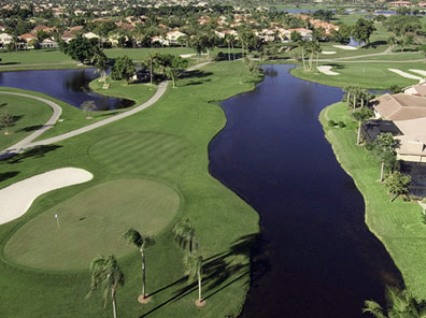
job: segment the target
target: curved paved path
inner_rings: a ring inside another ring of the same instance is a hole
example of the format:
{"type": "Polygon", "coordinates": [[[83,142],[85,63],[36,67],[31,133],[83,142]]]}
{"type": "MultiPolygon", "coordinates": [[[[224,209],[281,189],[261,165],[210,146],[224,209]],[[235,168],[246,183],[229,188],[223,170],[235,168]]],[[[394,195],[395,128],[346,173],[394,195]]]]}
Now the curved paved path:
{"type": "Polygon", "coordinates": [[[42,127],[38,129],[34,132],[11,147],[9,148],[20,148],[30,143],[41,135],[47,130],[51,128],[57,121],[62,113],[62,107],[50,100],[40,97],[23,93],[12,92],[8,92],[0,91],[0,94],[7,95],[18,96],[32,99],[37,100],[47,105],[53,109],[53,113],[49,119],[42,127]]]}
{"type": "MultiPolygon", "coordinates": [[[[168,81],[164,81],[159,84],[156,93],[149,100],[130,110],[106,119],[97,122],[92,124],[69,132],[61,135],[35,142],[32,141],[37,138],[56,123],[62,111],[61,107],[57,104],[46,99],[30,95],[10,92],[2,92],[0,93],[27,97],[39,100],[49,105],[53,109],[54,113],[46,124],[40,129],[16,144],[0,152],[0,158],[8,157],[21,152],[27,148],[38,146],[51,144],[68,139],[103,126],[130,116],[135,114],[151,106],[159,100],[163,96],[167,89],[168,81]]],[[[198,64],[192,67],[187,69],[189,71],[196,70],[212,62],[209,60],[198,64]]]]}

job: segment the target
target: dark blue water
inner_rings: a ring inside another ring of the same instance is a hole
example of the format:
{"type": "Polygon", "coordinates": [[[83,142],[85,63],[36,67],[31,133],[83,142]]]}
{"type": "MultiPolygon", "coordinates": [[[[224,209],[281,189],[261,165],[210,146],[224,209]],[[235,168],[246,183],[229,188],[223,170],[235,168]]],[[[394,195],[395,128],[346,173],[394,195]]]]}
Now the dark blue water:
{"type": "Polygon", "coordinates": [[[210,173],[253,206],[260,213],[262,234],[253,250],[252,284],[242,317],[266,317],[323,318],[362,317],[363,301],[369,299],[383,301],[385,285],[402,285],[401,276],[382,244],[369,231],[364,222],[364,201],[350,177],[342,170],[325,138],[318,119],[319,113],[326,106],[342,99],[342,90],[293,78],[288,72],[291,65],[268,66],[274,70],[254,91],[234,97],[222,103],[228,122],[225,128],[210,144],[210,173]]]}
{"type": "Polygon", "coordinates": [[[132,101],[121,99],[102,96],[92,92],[88,87],[89,82],[98,76],[93,69],[82,69],[78,70],[41,70],[10,72],[0,72],[0,86],[12,87],[30,90],[38,91],[66,102],[74,106],[79,107],[84,101],[91,100],[95,101],[98,110],[110,110],[128,107],[133,105],[132,101]]]}

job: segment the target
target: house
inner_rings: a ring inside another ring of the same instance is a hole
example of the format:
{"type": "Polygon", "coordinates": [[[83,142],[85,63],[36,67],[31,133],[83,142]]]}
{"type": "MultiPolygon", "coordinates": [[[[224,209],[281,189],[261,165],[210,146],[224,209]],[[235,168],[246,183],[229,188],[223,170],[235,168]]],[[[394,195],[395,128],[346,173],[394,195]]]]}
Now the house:
{"type": "Polygon", "coordinates": [[[40,47],[43,48],[58,48],[59,46],[57,42],[51,39],[47,38],[48,39],[44,39],[40,44],[40,47]]]}
{"type": "Polygon", "coordinates": [[[174,45],[178,44],[178,39],[182,37],[186,37],[186,34],[177,30],[174,30],[167,33],[166,34],[166,40],[168,41],[169,45],[174,45]]]}
{"type": "Polygon", "coordinates": [[[4,46],[10,44],[13,40],[13,39],[12,35],[11,35],[7,33],[0,33],[0,42],[1,46],[4,46]]]}
{"type": "Polygon", "coordinates": [[[20,35],[19,38],[27,43],[27,44],[34,40],[37,40],[37,36],[34,35],[30,33],[27,33],[20,35]]]}
{"type": "Polygon", "coordinates": [[[61,37],[61,41],[62,40],[67,43],[68,43],[72,40],[76,38],[76,36],[73,32],[69,31],[64,31],[61,37]]]}
{"type": "Polygon", "coordinates": [[[415,96],[426,97],[426,82],[421,83],[423,84],[414,85],[405,89],[404,92],[406,94],[415,96]]]}
{"type": "Polygon", "coordinates": [[[409,7],[413,4],[409,1],[395,1],[387,3],[391,6],[396,7],[409,7]]]}
{"type": "Polygon", "coordinates": [[[426,117],[426,97],[421,97],[400,93],[393,95],[389,94],[385,94],[371,101],[376,115],[376,117],[394,121],[415,119],[418,118],[426,117]]]}
{"type": "Polygon", "coordinates": [[[300,34],[303,40],[308,41],[312,41],[313,37],[313,31],[305,28],[297,28],[293,29],[288,29],[288,30],[290,33],[291,36],[291,33],[296,32],[300,34]]]}
{"type": "Polygon", "coordinates": [[[91,39],[99,39],[99,35],[96,34],[92,32],[88,32],[86,33],[85,33],[81,36],[85,37],[85,38],[90,40],[91,39]]]}

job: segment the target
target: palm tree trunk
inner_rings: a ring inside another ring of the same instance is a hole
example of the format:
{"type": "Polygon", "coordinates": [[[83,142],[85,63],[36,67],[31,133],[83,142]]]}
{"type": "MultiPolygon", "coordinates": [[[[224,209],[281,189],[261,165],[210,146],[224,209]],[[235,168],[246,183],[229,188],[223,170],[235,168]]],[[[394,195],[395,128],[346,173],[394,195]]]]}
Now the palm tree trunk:
{"type": "Polygon", "coordinates": [[[146,282],[145,273],[145,258],[143,249],[141,249],[141,255],[142,263],[141,267],[142,277],[142,287],[141,294],[144,299],[145,297],[145,286],[146,282]]]}
{"type": "Polygon", "coordinates": [[[230,42],[228,42],[228,61],[232,60],[231,59],[230,54],[230,42]]]}
{"type": "Polygon", "coordinates": [[[152,86],[153,82],[153,62],[151,59],[150,70],[150,83],[152,86]]]}
{"type": "Polygon", "coordinates": [[[112,301],[113,309],[113,317],[116,318],[117,318],[116,309],[115,295],[115,291],[113,287],[111,290],[112,301]]]}
{"type": "Polygon", "coordinates": [[[381,165],[380,180],[380,182],[383,182],[384,178],[384,160],[382,160],[381,165]]]}
{"type": "Polygon", "coordinates": [[[358,125],[357,139],[357,143],[355,144],[359,145],[360,144],[361,134],[361,127],[362,123],[360,119],[358,125]]]}
{"type": "Polygon", "coordinates": [[[198,281],[198,300],[200,304],[202,300],[201,288],[202,286],[201,277],[201,272],[199,267],[197,271],[198,281]]]}
{"type": "Polygon", "coordinates": [[[302,53],[302,62],[303,68],[306,72],[305,58],[304,55],[304,51],[303,46],[301,51],[302,53]]]}

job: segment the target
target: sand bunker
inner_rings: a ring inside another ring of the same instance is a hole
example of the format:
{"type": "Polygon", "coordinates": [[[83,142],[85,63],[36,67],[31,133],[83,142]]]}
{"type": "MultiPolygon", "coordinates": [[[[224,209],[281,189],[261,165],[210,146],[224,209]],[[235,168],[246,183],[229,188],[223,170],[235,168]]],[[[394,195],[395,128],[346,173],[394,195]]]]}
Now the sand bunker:
{"type": "Polygon", "coordinates": [[[344,45],[333,45],[333,47],[334,47],[345,50],[357,50],[357,47],[344,45]]]}
{"type": "Polygon", "coordinates": [[[0,200],[1,204],[0,209],[0,225],[11,221],[25,214],[35,199],[41,195],[50,191],[57,189],[90,181],[93,177],[93,175],[87,171],[82,169],[68,167],[70,168],[62,168],[43,173],[13,184],[5,188],[0,190],[0,200]]]}
{"type": "Polygon", "coordinates": [[[336,54],[336,51],[322,51],[321,53],[325,55],[331,55],[336,54]]]}
{"type": "Polygon", "coordinates": [[[409,71],[419,74],[422,76],[426,77],[426,71],[422,70],[414,69],[410,69],[409,71]]]}
{"type": "Polygon", "coordinates": [[[328,66],[324,65],[325,66],[321,66],[317,67],[318,71],[319,71],[324,74],[329,75],[336,76],[334,75],[338,75],[341,74],[333,71],[331,71],[332,66],[328,66]]]}
{"type": "Polygon", "coordinates": [[[401,76],[410,79],[421,80],[424,78],[405,72],[397,69],[393,69],[389,68],[388,70],[397,74],[401,76]]]}

